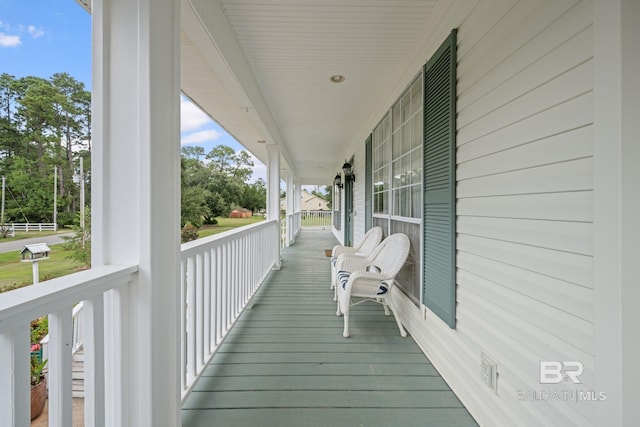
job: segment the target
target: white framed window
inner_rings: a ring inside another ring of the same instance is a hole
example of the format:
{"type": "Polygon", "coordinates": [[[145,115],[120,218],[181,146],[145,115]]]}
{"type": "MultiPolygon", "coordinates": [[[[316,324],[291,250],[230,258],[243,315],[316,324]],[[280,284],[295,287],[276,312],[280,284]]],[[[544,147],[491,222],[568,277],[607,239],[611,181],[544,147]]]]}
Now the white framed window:
{"type": "Polygon", "coordinates": [[[423,88],[421,72],[413,81],[373,131],[372,167],[373,175],[373,213],[403,218],[422,218],[422,169],[423,165],[422,152],[423,126],[423,88]]]}
{"type": "Polygon", "coordinates": [[[387,235],[397,232],[402,232],[408,235],[412,244],[412,250],[405,266],[398,276],[398,281],[407,294],[418,304],[420,300],[421,288],[420,247],[422,247],[421,226],[423,212],[422,199],[423,165],[423,126],[424,122],[423,109],[424,102],[423,93],[423,77],[422,69],[372,132],[372,177],[373,223],[377,226],[381,226],[387,235]]]}

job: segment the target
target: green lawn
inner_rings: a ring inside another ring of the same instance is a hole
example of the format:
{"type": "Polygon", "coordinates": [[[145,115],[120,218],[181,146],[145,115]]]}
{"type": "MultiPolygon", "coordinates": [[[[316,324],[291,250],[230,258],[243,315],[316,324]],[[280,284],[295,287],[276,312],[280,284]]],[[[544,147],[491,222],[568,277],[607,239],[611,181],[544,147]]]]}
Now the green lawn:
{"type": "Polygon", "coordinates": [[[264,221],[264,217],[260,216],[255,216],[248,218],[224,218],[220,217],[216,218],[219,224],[214,226],[210,225],[203,225],[198,231],[199,238],[203,238],[212,235],[220,233],[231,229],[248,225],[252,224],[257,222],[264,221]]]}
{"type": "MultiPolygon", "coordinates": [[[[0,253],[0,293],[8,286],[11,287],[29,285],[32,283],[32,266],[30,262],[22,262],[18,251],[0,253]]],[[[80,265],[70,260],[66,259],[69,253],[63,249],[61,245],[52,245],[49,259],[39,261],[39,276],[41,281],[70,274],[79,270],[80,265]]]]}

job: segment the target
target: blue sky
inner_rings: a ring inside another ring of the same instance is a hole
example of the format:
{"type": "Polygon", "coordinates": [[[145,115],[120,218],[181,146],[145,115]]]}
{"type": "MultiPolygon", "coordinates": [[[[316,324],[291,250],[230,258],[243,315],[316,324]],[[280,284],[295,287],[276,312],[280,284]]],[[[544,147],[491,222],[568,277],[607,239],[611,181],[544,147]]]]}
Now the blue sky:
{"type": "MultiPolygon", "coordinates": [[[[73,0],[0,0],[0,73],[6,73],[16,77],[35,76],[49,79],[54,73],[66,72],[76,79],[84,83],[87,89],[91,90],[91,16],[73,0]]],[[[183,97],[181,101],[181,137],[183,145],[201,145],[207,153],[216,145],[224,144],[238,150],[243,148],[238,142],[198,108],[183,97]]],[[[254,179],[266,177],[266,168],[255,158],[254,179]]]]}

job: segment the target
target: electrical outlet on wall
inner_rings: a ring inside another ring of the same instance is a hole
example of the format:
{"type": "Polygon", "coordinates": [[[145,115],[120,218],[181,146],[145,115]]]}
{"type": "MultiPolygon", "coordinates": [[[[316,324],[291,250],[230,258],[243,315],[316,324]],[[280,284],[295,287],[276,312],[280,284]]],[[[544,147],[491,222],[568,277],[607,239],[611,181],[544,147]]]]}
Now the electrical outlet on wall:
{"type": "Polygon", "coordinates": [[[492,389],[497,395],[497,364],[483,352],[481,353],[480,374],[482,382],[492,389]]]}

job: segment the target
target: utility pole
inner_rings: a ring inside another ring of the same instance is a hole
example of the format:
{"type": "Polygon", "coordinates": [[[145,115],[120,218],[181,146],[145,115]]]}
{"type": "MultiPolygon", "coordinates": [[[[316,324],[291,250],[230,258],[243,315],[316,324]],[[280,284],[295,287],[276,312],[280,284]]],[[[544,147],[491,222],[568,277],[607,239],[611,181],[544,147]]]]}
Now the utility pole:
{"type": "Polygon", "coordinates": [[[83,163],[83,159],[84,158],[80,157],[80,183],[79,181],[80,189],[80,225],[82,236],[82,247],[84,250],[85,244],[85,195],[84,178],[83,163]]]}
{"type": "Polygon", "coordinates": [[[80,162],[80,176],[79,180],[80,190],[80,226],[84,233],[85,223],[85,197],[84,178],[83,163],[83,159],[81,156],[79,160],[80,162]]]}
{"type": "Polygon", "coordinates": [[[57,166],[54,166],[54,184],[53,211],[53,222],[55,226],[57,230],[57,166]]]}
{"type": "Polygon", "coordinates": [[[5,221],[5,188],[6,180],[5,176],[2,176],[2,195],[1,206],[0,221],[0,225],[4,227],[5,221]]]}

